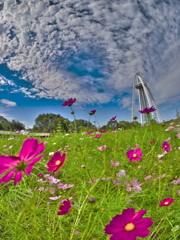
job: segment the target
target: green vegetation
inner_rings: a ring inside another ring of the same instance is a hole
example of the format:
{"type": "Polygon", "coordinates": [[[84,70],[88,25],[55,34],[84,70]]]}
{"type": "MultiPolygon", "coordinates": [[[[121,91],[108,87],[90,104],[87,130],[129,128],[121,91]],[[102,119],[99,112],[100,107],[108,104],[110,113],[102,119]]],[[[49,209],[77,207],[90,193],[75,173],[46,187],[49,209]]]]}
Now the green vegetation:
{"type": "MultiPolygon", "coordinates": [[[[149,126],[142,128],[138,125],[124,131],[118,130],[119,124],[111,126],[105,129],[112,129],[104,133],[98,138],[93,138],[97,133],[88,134],[76,133],[72,134],[54,133],[54,136],[44,139],[38,138],[39,143],[47,140],[45,146],[44,157],[34,166],[31,176],[23,175],[23,179],[15,187],[12,180],[0,185],[0,192],[1,196],[0,201],[0,239],[23,240],[79,240],[106,240],[110,235],[104,234],[104,228],[117,214],[121,214],[124,209],[131,208],[135,208],[136,212],[142,209],[147,210],[145,217],[152,218],[153,224],[150,228],[150,235],[144,239],[155,240],[178,240],[180,237],[180,170],[179,166],[180,156],[180,140],[177,135],[178,128],[165,131],[170,125],[169,123],[164,125],[153,123],[149,126]],[[51,158],[53,153],[58,151],[63,152],[67,152],[65,162],[61,169],[54,173],[48,172],[46,165],[51,158]],[[143,153],[142,160],[130,162],[126,155],[129,150],[140,148],[143,153]],[[62,199],[69,199],[72,206],[68,214],[57,216],[62,199]],[[141,185],[142,190],[137,192],[131,188],[131,191],[127,191],[127,186],[124,182],[130,182],[135,178],[141,185]],[[175,200],[171,205],[162,207],[158,206],[164,198],[170,198],[175,200]],[[162,143],[166,141],[170,144],[172,150],[163,155],[162,143]],[[55,178],[61,181],[57,183],[53,183],[43,175],[50,174],[55,178]],[[56,186],[61,183],[67,187],[59,188],[56,186]],[[101,151],[97,148],[106,145],[105,149],[101,151]],[[62,196],[56,200],[48,199],[57,196],[62,196]],[[126,174],[120,177],[122,170],[126,170],[126,174]],[[37,177],[41,173],[43,177],[37,177]],[[116,131],[112,132],[115,126],[116,131]]],[[[26,137],[18,133],[15,137],[3,136],[0,140],[0,145],[1,155],[17,155],[20,151],[22,144],[26,137]]],[[[36,123],[39,124],[38,119],[36,123]]]]}

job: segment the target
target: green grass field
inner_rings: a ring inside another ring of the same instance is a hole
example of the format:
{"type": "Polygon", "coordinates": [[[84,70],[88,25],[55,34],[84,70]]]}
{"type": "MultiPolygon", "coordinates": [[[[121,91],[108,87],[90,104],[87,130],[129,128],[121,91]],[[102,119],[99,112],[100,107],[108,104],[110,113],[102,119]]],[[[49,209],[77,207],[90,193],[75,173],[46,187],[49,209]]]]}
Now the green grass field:
{"type": "MultiPolygon", "coordinates": [[[[152,218],[153,224],[149,229],[151,233],[144,239],[155,240],[180,240],[180,140],[177,135],[178,132],[173,129],[165,131],[169,125],[153,124],[155,125],[114,132],[108,131],[98,138],[94,138],[97,133],[88,134],[78,133],[66,135],[67,134],[54,134],[54,136],[45,139],[41,138],[37,138],[39,143],[46,141],[45,146],[44,156],[34,167],[30,176],[24,174],[22,180],[15,187],[13,180],[0,184],[0,239],[23,240],[102,240],[109,239],[110,235],[104,233],[105,226],[110,223],[113,217],[122,213],[123,209],[134,208],[136,212],[143,209],[148,211],[143,218],[152,218]],[[57,172],[53,173],[47,171],[47,163],[51,158],[53,153],[58,151],[63,152],[67,152],[65,163],[57,172]],[[142,160],[130,162],[126,154],[129,150],[140,148],[143,153],[142,160]],[[69,199],[72,206],[69,213],[64,215],[57,215],[62,199],[69,199]],[[134,190],[132,186],[127,190],[127,186],[124,182],[132,182],[133,179],[137,179],[137,182],[141,184],[139,191],[134,190]],[[161,144],[167,140],[172,149],[163,156],[157,156],[164,153],[161,144]],[[160,202],[166,198],[174,199],[174,202],[168,206],[159,206],[160,202]],[[48,175],[44,174],[49,174],[55,178],[53,182],[48,179],[48,175]],[[55,200],[49,199],[50,197],[62,196],[55,200]],[[97,148],[106,145],[105,149],[101,151],[97,148]],[[42,173],[43,177],[37,175],[42,173]],[[61,183],[61,188],[57,186],[61,183]]],[[[17,155],[20,151],[22,145],[24,141],[28,136],[17,135],[13,137],[1,136],[0,143],[1,156],[6,155],[17,155]]]]}

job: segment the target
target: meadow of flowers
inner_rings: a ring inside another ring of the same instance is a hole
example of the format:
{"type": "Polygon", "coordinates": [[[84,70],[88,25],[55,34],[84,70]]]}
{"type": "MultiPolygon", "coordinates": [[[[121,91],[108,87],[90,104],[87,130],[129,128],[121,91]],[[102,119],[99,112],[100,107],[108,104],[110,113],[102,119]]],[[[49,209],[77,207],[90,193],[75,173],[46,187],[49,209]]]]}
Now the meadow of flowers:
{"type": "Polygon", "coordinates": [[[10,137],[4,136],[0,138],[0,174],[1,202],[0,207],[1,211],[0,220],[0,239],[29,240],[53,240],[57,239],[64,240],[78,239],[87,240],[133,240],[140,239],[163,240],[180,239],[180,134],[171,126],[158,124],[148,125],[148,126],[121,131],[88,131],[84,133],[56,134],[46,139],[29,137],[24,135],[17,134],[10,137]]]}

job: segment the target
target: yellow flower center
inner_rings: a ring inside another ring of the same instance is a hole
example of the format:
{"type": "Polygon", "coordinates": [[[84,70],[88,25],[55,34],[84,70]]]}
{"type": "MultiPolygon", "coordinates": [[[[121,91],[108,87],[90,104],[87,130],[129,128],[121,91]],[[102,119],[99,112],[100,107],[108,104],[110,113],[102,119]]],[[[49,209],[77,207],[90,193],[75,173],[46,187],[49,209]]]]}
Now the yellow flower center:
{"type": "Polygon", "coordinates": [[[137,157],[137,153],[136,155],[134,152],[133,157],[137,157]]]}
{"type": "Polygon", "coordinates": [[[169,202],[168,201],[163,204],[167,205],[169,202]]]}
{"type": "Polygon", "coordinates": [[[60,166],[61,161],[59,160],[57,160],[55,164],[58,166],[59,164],[60,166]]]}
{"type": "Polygon", "coordinates": [[[130,231],[134,230],[135,226],[133,223],[128,223],[124,228],[126,231],[130,231]]]}
{"type": "Polygon", "coordinates": [[[18,171],[25,171],[26,168],[28,164],[26,163],[28,162],[20,161],[17,165],[16,167],[18,171]]]}

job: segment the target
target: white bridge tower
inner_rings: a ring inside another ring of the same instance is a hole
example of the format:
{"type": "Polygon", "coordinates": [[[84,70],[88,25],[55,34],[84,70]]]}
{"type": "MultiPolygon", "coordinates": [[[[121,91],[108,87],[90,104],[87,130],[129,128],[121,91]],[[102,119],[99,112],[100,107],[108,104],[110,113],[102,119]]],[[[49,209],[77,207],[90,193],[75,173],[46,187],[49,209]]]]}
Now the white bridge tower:
{"type": "MultiPolygon", "coordinates": [[[[137,89],[138,90],[139,100],[140,109],[138,110],[144,110],[145,108],[149,108],[153,106],[156,110],[155,112],[151,112],[150,115],[151,113],[152,118],[155,118],[155,114],[156,112],[157,116],[158,122],[162,122],[162,120],[160,116],[159,111],[157,107],[156,103],[152,94],[147,84],[140,75],[141,74],[136,74],[134,78],[133,90],[132,107],[132,122],[135,115],[135,89],[137,89]]],[[[147,114],[141,114],[140,112],[141,120],[141,121],[142,126],[145,122],[145,115],[147,114]]]]}

